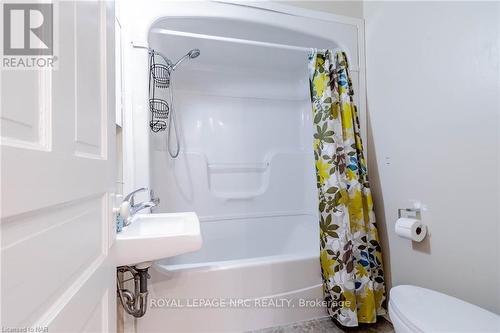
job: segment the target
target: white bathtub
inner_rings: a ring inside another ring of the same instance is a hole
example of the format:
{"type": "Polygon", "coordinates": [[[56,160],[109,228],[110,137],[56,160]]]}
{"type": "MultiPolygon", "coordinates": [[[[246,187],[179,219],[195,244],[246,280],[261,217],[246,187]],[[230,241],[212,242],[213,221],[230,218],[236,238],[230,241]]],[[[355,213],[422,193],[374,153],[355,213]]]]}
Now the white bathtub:
{"type": "Polygon", "coordinates": [[[322,300],[321,279],[319,260],[318,229],[316,217],[308,215],[295,215],[240,219],[233,219],[202,222],[203,248],[198,252],[158,261],[151,270],[150,296],[149,307],[145,317],[137,321],[138,332],[239,332],[280,325],[325,316],[325,310],[321,305],[305,304],[301,300],[322,300]]]}
{"type": "MultiPolygon", "coordinates": [[[[144,136],[144,101],[148,98],[146,89],[135,88],[148,86],[146,73],[136,72],[148,66],[144,51],[137,48],[130,58],[137,59],[129,69],[137,73],[130,82],[130,92],[137,104],[134,108],[134,144],[139,155],[133,155],[138,164],[133,174],[154,189],[161,201],[155,212],[160,213],[194,211],[201,217],[203,244],[201,251],[157,262],[151,270],[150,305],[145,317],[137,320],[138,332],[238,332],[280,325],[325,316],[327,311],[321,306],[300,307],[300,300],[322,299],[321,276],[319,260],[319,229],[317,216],[318,197],[313,146],[313,123],[310,97],[308,55],[310,47],[335,49],[341,46],[353,55],[360,54],[357,45],[358,28],[340,23],[219,2],[201,2],[195,6],[187,6],[164,0],[157,6],[136,6],[131,30],[141,22],[148,22],[132,36],[142,36],[141,45],[147,45],[172,59],[178,59],[191,49],[200,48],[201,56],[185,63],[174,75],[175,114],[181,146],[179,155],[175,160],[168,155],[165,131],[144,136]],[[203,307],[186,307],[189,300],[208,302],[216,299],[232,302],[251,300],[242,307],[213,303],[203,307]],[[294,308],[263,305],[264,300],[294,300],[294,308]],[[147,21],[141,13],[146,10],[151,15],[147,21]]],[[[364,77],[359,76],[354,85],[364,82],[364,77]]],[[[167,93],[158,91],[157,96],[167,98],[167,93]]],[[[352,60],[354,68],[359,67],[355,56],[352,60]]],[[[355,95],[359,102],[363,102],[363,95],[355,95]]]]}

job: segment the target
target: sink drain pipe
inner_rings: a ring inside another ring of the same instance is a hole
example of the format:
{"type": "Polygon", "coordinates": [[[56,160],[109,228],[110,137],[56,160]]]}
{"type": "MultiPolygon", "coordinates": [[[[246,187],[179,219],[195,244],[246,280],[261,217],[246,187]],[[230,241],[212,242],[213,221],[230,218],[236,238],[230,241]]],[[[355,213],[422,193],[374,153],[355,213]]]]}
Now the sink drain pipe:
{"type": "Polygon", "coordinates": [[[148,267],[143,267],[139,268],[136,266],[119,266],[117,269],[117,293],[123,307],[127,313],[137,318],[143,317],[147,309],[147,300],[148,296],[147,281],[150,277],[148,273],[148,267]],[[124,287],[124,283],[133,279],[134,281],[134,293],[124,287]],[[122,279],[128,271],[133,276],[128,279],[122,279]]]}

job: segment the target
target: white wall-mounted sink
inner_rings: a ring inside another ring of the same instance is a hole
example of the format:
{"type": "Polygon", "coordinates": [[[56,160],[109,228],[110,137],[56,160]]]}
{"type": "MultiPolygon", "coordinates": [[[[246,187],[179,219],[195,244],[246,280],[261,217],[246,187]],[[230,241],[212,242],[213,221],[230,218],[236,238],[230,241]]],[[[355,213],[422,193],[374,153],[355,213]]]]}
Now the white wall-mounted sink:
{"type": "Polygon", "coordinates": [[[132,265],[143,262],[152,261],[185,253],[194,251],[200,249],[202,244],[199,221],[196,213],[190,212],[186,213],[148,214],[137,214],[132,218],[132,223],[117,234],[116,243],[114,246],[114,254],[117,266],[128,265],[132,265]]]}

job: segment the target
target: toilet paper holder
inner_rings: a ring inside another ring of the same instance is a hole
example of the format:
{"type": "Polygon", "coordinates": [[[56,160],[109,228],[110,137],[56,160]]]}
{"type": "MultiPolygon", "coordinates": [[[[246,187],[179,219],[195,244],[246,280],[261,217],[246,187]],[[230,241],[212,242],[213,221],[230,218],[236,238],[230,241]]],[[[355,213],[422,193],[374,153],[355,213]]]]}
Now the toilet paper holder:
{"type": "Polygon", "coordinates": [[[416,242],[421,242],[425,237],[427,233],[427,226],[422,223],[421,208],[405,208],[403,209],[398,209],[398,219],[396,222],[396,233],[404,238],[410,239],[416,242]],[[406,220],[403,226],[401,225],[398,227],[399,220],[406,220]],[[405,233],[404,230],[402,235],[401,233],[401,229],[398,233],[398,228],[403,229],[409,228],[405,233]],[[409,219],[411,226],[407,225],[409,219]],[[410,236],[406,235],[409,230],[410,236]],[[412,221],[416,221],[416,223],[410,222],[412,221]]]}
{"type": "Polygon", "coordinates": [[[398,218],[414,218],[420,220],[421,220],[421,209],[419,208],[402,208],[398,209],[398,218]]]}

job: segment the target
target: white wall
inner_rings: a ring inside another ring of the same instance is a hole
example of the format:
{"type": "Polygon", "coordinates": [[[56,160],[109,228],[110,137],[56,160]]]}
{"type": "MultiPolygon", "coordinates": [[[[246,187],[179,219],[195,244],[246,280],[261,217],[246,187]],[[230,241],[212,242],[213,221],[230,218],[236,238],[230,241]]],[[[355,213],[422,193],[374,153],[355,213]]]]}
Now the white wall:
{"type": "Polygon", "coordinates": [[[383,237],[390,245],[384,256],[391,258],[387,264],[392,276],[393,285],[412,284],[439,290],[500,313],[500,280],[498,191],[499,155],[499,57],[500,3],[458,2],[366,2],[364,8],[366,23],[368,106],[370,121],[370,171],[383,237]],[[430,229],[431,235],[427,242],[413,247],[409,241],[396,237],[393,230],[398,208],[408,207],[410,198],[421,200],[428,208],[423,217],[430,229]]]}
{"type": "Polygon", "coordinates": [[[358,0],[336,1],[312,1],[275,1],[278,3],[309,9],[339,15],[341,15],[359,18],[363,18],[363,2],[358,0]]]}

